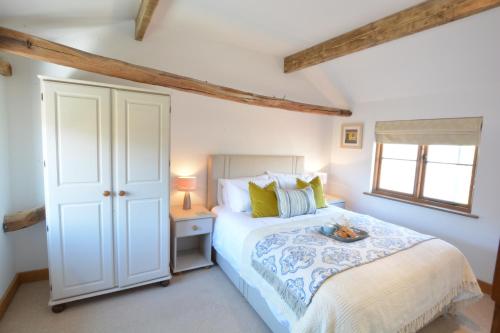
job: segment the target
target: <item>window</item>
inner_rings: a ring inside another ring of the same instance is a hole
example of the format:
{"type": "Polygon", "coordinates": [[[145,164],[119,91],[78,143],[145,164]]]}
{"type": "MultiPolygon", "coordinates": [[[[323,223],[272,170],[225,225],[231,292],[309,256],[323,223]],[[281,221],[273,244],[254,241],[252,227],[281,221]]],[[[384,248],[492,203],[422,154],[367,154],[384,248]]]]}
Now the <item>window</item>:
{"type": "Polygon", "coordinates": [[[472,198],[477,152],[477,147],[473,145],[464,146],[452,145],[383,144],[377,144],[375,171],[373,187],[373,193],[385,196],[430,206],[467,213],[471,213],[472,198]]]}
{"type": "Polygon", "coordinates": [[[403,144],[399,145],[395,144],[388,144],[381,148],[381,155],[379,188],[407,194],[413,194],[414,192],[415,177],[417,168],[418,152],[418,145],[407,145],[403,144]]]}
{"type": "Polygon", "coordinates": [[[483,121],[483,117],[470,117],[468,118],[451,118],[385,121],[377,121],[375,125],[376,153],[375,173],[373,179],[372,194],[406,202],[453,212],[470,216],[477,217],[471,214],[472,198],[478,146],[480,142],[483,121]]]}

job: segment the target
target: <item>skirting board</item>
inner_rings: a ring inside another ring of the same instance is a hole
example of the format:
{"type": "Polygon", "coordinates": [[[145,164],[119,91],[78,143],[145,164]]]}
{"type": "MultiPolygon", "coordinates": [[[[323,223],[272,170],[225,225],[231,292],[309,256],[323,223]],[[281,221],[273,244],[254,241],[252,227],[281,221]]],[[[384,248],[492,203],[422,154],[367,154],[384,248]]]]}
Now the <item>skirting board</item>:
{"type": "Polygon", "coordinates": [[[40,281],[44,280],[48,280],[49,276],[48,269],[42,269],[38,270],[16,273],[16,274],[0,300],[0,320],[1,320],[21,284],[26,283],[40,281]]]}
{"type": "MultiPolygon", "coordinates": [[[[1,320],[19,287],[21,284],[26,283],[39,281],[48,280],[49,276],[48,269],[39,269],[41,270],[36,270],[17,273],[14,277],[12,281],[9,286],[0,300],[0,320],[1,320]]],[[[492,291],[492,285],[483,281],[477,280],[482,290],[485,294],[491,295],[492,291]]]]}
{"type": "Polygon", "coordinates": [[[492,284],[490,284],[480,280],[478,280],[478,283],[481,289],[484,294],[492,295],[492,284]]]}

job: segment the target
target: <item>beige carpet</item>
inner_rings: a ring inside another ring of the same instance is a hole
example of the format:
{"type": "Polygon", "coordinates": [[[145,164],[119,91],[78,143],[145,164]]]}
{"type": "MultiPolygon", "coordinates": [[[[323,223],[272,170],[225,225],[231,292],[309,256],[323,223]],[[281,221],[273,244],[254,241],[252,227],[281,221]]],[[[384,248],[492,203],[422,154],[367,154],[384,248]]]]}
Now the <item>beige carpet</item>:
{"type": "MultiPolygon", "coordinates": [[[[61,314],[53,314],[47,304],[49,291],[47,281],[22,285],[0,324],[0,332],[10,333],[25,332],[49,332],[53,333],[66,332],[78,333],[83,332],[139,332],[143,333],[156,332],[182,333],[223,332],[237,333],[242,332],[269,332],[265,324],[247,303],[217,266],[207,270],[203,269],[175,276],[170,286],[165,289],[156,285],[73,303],[61,314]]],[[[489,332],[493,309],[493,303],[489,297],[485,297],[479,302],[469,307],[465,313],[455,317],[440,317],[421,332],[427,333],[470,332],[489,332]]]]}

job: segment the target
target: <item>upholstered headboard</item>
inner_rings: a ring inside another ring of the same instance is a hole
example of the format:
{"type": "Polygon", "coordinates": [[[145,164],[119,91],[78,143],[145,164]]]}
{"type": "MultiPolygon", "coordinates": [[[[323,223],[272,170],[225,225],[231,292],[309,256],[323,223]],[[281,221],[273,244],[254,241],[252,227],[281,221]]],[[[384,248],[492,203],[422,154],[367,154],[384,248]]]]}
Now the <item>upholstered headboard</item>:
{"type": "Polygon", "coordinates": [[[208,162],[208,166],[207,187],[208,191],[207,196],[207,207],[211,208],[217,205],[218,178],[222,178],[227,179],[260,175],[268,171],[284,173],[300,173],[304,172],[304,157],[302,156],[243,155],[210,155],[208,162]]]}

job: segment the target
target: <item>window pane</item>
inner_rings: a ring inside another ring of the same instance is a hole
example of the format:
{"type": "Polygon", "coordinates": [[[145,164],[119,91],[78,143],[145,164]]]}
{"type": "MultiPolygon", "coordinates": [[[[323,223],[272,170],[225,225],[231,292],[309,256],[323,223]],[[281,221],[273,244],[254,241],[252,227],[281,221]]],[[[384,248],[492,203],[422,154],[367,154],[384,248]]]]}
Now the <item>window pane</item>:
{"type": "Polygon", "coordinates": [[[435,162],[457,164],[466,164],[471,165],[474,163],[475,151],[475,146],[464,146],[442,145],[430,145],[428,148],[427,161],[431,162],[435,162]]]}
{"type": "Polygon", "coordinates": [[[428,198],[437,199],[460,204],[468,204],[469,198],[469,194],[472,176],[472,166],[467,166],[451,164],[433,163],[428,163],[426,167],[426,171],[424,189],[424,197],[428,198]]]}
{"type": "Polygon", "coordinates": [[[412,160],[417,160],[418,154],[418,145],[396,144],[384,144],[382,151],[382,157],[385,158],[399,159],[412,160]]]}
{"type": "Polygon", "coordinates": [[[414,186],[416,169],[416,162],[412,161],[408,161],[387,159],[383,159],[381,162],[380,176],[379,183],[379,188],[399,192],[410,194],[413,194],[414,190],[414,186]]]}

